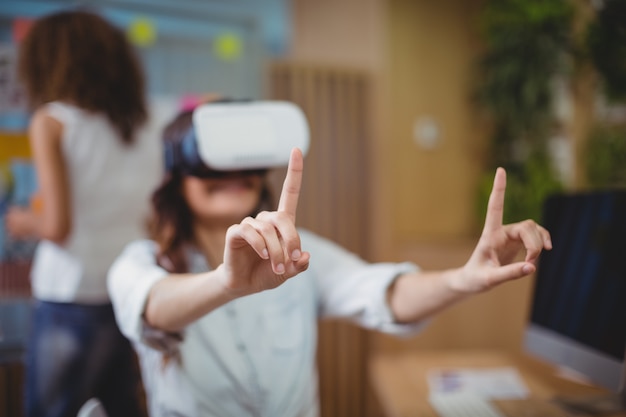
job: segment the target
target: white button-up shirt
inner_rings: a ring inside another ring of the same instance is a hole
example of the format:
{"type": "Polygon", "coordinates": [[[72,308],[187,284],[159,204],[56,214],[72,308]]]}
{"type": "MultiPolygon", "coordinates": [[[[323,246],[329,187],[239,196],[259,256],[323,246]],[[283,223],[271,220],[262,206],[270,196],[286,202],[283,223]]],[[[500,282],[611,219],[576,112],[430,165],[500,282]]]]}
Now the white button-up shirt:
{"type": "MultiPolygon", "coordinates": [[[[399,274],[417,270],[412,263],[387,263],[369,264],[335,244],[304,230],[300,230],[302,249],[311,253],[310,268],[277,288],[237,299],[213,311],[187,327],[182,341],[177,344],[181,360],[163,361],[163,349],[155,349],[154,333],[141,318],[151,285],[168,274],[155,263],[156,243],[149,241],[138,241],[129,245],[114,264],[109,275],[109,289],[119,325],[123,333],[133,341],[139,354],[151,417],[180,416],[190,417],[229,416],[315,417],[319,415],[318,406],[316,360],[318,318],[345,318],[367,328],[395,334],[414,334],[420,325],[396,325],[386,302],[386,289],[399,274]]],[[[189,252],[191,272],[207,271],[208,266],[200,252],[189,252]]],[[[168,345],[163,337],[163,346],[168,345]]]]}

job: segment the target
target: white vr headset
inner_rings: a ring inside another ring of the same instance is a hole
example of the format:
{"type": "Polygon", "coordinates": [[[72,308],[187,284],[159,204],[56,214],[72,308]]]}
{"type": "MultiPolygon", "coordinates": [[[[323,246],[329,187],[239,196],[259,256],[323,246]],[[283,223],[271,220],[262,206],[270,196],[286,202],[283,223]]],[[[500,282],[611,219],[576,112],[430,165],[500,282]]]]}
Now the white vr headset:
{"type": "Polygon", "coordinates": [[[309,147],[309,129],[305,115],[299,107],[292,103],[284,101],[220,101],[200,105],[193,112],[193,127],[180,142],[167,144],[165,150],[166,168],[171,172],[178,171],[184,174],[203,176],[210,176],[210,171],[230,171],[264,169],[279,166],[287,165],[292,148],[298,147],[305,155],[309,147]]]}

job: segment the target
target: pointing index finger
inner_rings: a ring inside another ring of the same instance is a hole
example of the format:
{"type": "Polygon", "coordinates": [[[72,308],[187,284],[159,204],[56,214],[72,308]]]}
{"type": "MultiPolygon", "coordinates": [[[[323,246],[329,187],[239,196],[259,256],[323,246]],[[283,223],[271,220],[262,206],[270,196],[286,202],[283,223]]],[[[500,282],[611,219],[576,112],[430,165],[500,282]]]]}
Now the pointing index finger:
{"type": "Polygon", "coordinates": [[[492,191],[489,198],[485,223],[484,228],[486,230],[493,230],[501,226],[503,222],[504,200],[506,185],[506,171],[500,167],[496,171],[492,191]]]}
{"type": "Polygon", "coordinates": [[[278,210],[287,213],[295,222],[298,200],[301,186],[303,170],[303,156],[301,150],[297,148],[295,148],[291,151],[289,163],[278,206],[278,210]]]}

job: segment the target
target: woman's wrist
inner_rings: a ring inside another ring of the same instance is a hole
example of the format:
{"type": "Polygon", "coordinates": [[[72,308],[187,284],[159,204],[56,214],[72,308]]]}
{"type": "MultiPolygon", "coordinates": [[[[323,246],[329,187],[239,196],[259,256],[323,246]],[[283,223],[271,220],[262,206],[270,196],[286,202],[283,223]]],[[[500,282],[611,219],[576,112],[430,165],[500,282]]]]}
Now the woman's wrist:
{"type": "Polygon", "coordinates": [[[248,294],[236,288],[229,284],[229,280],[227,274],[225,270],[225,266],[223,263],[213,270],[209,272],[209,278],[212,282],[216,284],[216,293],[219,300],[223,301],[223,305],[227,303],[248,294]]]}
{"type": "Polygon", "coordinates": [[[459,295],[470,295],[479,293],[484,290],[476,284],[475,277],[472,277],[472,272],[468,270],[467,266],[461,267],[447,271],[446,280],[449,289],[459,295]]]}

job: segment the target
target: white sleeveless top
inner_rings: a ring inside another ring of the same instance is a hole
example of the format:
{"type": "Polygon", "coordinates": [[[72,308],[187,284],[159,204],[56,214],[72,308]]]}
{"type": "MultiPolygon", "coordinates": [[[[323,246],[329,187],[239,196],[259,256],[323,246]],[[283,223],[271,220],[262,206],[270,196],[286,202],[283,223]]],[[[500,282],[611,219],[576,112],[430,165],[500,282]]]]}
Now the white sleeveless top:
{"type": "Polygon", "coordinates": [[[64,103],[56,102],[47,105],[48,113],[63,125],[62,150],[67,170],[70,192],[71,228],[70,234],[62,246],[42,239],[36,251],[31,275],[33,294],[38,300],[100,304],[109,302],[106,283],[107,272],[113,261],[127,243],[144,236],[150,196],[162,178],[162,160],[160,132],[150,124],[137,133],[136,141],[130,146],[122,143],[117,132],[104,114],[88,112],[64,103]]]}

